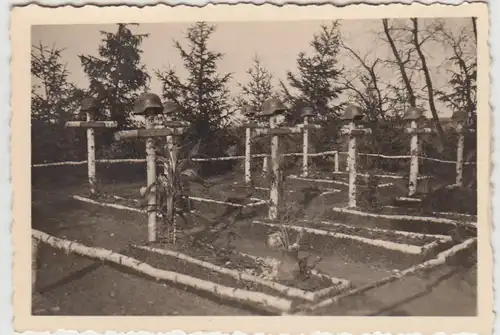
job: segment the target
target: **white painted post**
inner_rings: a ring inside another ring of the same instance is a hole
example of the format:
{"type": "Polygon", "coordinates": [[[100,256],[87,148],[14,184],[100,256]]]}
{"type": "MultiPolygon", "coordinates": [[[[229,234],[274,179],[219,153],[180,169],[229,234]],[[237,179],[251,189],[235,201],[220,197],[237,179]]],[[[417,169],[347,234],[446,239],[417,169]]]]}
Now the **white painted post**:
{"type": "MultiPolygon", "coordinates": [[[[96,184],[96,173],[95,150],[95,130],[92,128],[87,128],[87,151],[88,159],[87,157],[88,163],[88,178],[90,187],[90,191],[93,196],[97,193],[96,184]]],[[[93,122],[93,117],[91,113],[87,111],[86,116],[87,122],[93,122]]]]}
{"type": "MultiPolygon", "coordinates": [[[[270,220],[278,220],[280,212],[282,200],[283,184],[281,166],[281,154],[279,136],[277,135],[273,135],[271,141],[271,153],[272,173],[270,189],[270,202],[269,207],[268,216],[270,220]]],[[[269,125],[270,129],[276,128],[277,115],[273,115],[270,119],[269,125]]]]}
{"type": "Polygon", "coordinates": [[[309,130],[308,130],[307,126],[309,123],[309,116],[304,116],[304,118],[303,123],[305,127],[304,126],[303,137],[303,159],[302,164],[303,162],[302,171],[302,177],[307,177],[308,175],[308,159],[309,139],[309,130]]]}
{"type": "Polygon", "coordinates": [[[339,172],[339,154],[337,150],[334,154],[334,170],[335,172],[339,172]]]}
{"type": "Polygon", "coordinates": [[[419,148],[417,128],[417,121],[412,119],[410,126],[413,132],[411,136],[410,153],[411,157],[410,168],[409,182],[408,189],[408,194],[411,198],[411,196],[415,195],[417,188],[417,184],[419,168],[419,158],[418,160],[419,152],[419,148]]]}
{"type": "Polygon", "coordinates": [[[251,181],[251,140],[252,130],[250,127],[246,127],[245,132],[245,173],[245,183],[250,185],[251,181]]]}
{"type": "Polygon", "coordinates": [[[348,152],[347,163],[349,174],[348,199],[348,207],[356,207],[356,176],[357,178],[356,163],[357,159],[356,158],[356,138],[354,134],[353,135],[353,130],[356,128],[354,122],[351,122],[348,127],[349,131],[349,143],[348,152]]]}
{"type": "Polygon", "coordinates": [[[463,186],[463,175],[464,153],[464,144],[465,140],[464,129],[463,124],[459,123],[457,126],[458,138],[457,148],[456,169],[456,184],[459,188],[463,186]]]}
{"type": "Polygon", "coordinates": [[[262,167],[262,175],[267,176],[269,171],[268,158],[266,155],[264,158],[263,156],[262,167]]]}
{"type": "MultiPolygon", "coordinates": [[[[150,190],[148,197],[148,242],[155,242],[157,238],[157,215],[156,210],[157,202],[156,187],[153,186],[150,190]]],[[[146,140],[146,150],[147,172],[147,186],[153,185],[156,181],[156,160],[155,145],[153,137],[147,137],[146,140]]],[[[154,116],[149,115],[145,115],[145,129],[154,129],[154,116]]]]}
{"type": "Polygon", "coordinates": [[[87,100],[82,107],[86,114],[86,121],[70,121],[66,122],[65,127],[86,128],[87,146],[87,168],[90,191],[91,195],[96,195],[97,193],[96,161],[95,146],[95,128],[116,128],[118,123],[111,121],[94,121],[95,104],[91,103],[87,100]]]}
{"type": "Polygon", "coordinates": [[[343,135],[349,135],[347,166],[349,172],[348,195],[348,203],[347,207],[351,208],[356,207],[357,203],[356,198],[356,191],[357,183],[356,185],[357,173],[357,156],[356,137],[371,134],[371,129],[357,126],[357,121],[364,119],[364,114],[360,107],[352,105],[348,105],[344,113],[340,120],[349,121],[348,125],[340,130],[343,135]]]}

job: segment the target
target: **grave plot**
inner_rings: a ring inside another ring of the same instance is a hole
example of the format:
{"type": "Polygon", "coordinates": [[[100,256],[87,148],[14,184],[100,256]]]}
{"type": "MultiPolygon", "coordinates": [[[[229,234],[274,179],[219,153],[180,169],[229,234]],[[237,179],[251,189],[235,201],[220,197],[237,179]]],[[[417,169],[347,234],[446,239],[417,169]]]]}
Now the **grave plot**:
{"type": "Polygon", "coordinates": [[[349,281],[324,274],[314,270],[294,280],[279,279],[278,270],[279,263],[277,259],[266,258],[266,260],[247,254],[234,251],[229,251],[206,245],[202,247],[181,243],[174,245],[157,243],[149,246],[137,246],[125,252],[125,254],[147,263],[155,267],[183,274],[229,287],[267,294],[279,298],[288,300],[294,303],[315,302],[319,299],[346,289],[351,286],[349,281]]]}

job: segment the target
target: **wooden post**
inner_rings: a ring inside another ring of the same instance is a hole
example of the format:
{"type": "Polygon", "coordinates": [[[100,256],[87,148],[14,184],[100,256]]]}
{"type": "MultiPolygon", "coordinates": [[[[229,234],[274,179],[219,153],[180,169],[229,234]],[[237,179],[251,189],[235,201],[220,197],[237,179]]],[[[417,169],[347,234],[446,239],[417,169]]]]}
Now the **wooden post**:
{"type": "MultiPolygon", "coordinates": [[[[148,241],[155,242],[157,237],[157,213],[156,211],[157,201],[156,187],[152,186],[148,195],[147,203],[148,207],[148,241]]],[[[146,140],[146,152],[147,174],[147,187],[149,187],[156,182],[156,160],[155,145],[153,137],[148,137],[146,140]]],[[[154,115],[147,115],[145,118],[145,126],[146,130],[154,128],[154,115]]]]}
{"type": "MultiPolygon", "coordinates": [[[[147,186],[153,185],[156,181],[156,157],[154,139],[156,137],[179,136],[183,134],[183,129],[173,128],[174,129],[164,128],[153,128],[153,117],[148,115],[146,117],[146,129],[140,129],[115,132],[115,139],[120,140],[128,138],[146,138],[147,170],[147,186]]],[[[157,240],[157,199],[156,188],[152,187],[148,197],[148,242],[154,242],[157,240]]]]}
{"type": "Polygon", "coordinates": [[[354,122],[349,123],[349,141],[348,152],[347,165],[349,169],[349,175],[348,198],[348,207],[356,207],[356,181],[357,173],[356,164],[357,160],[356,143],[356,138],[352,132],[355,128],[354,122]]]}
{"type": "Polygon", "coordinates": [[[463,186],[463,175],[464,153],[464,147],[465,137],[463,124],[458,124],[457,126],[458,138],[457,147],[456,170],[456,184],[459,188],[463,186]]]}
{"type": "MultiPolygon", "coordinates": [[[[411,198],[411,196],[415,195],[417,187],[418,176],[419,168],[419,152],[418,133],[414,132],[411,137],[410,150],[411,159],[410,164],[410,170],[408,190],[408,194],[411,198]]],[[[417,124],[416,120],[412,120],[410,126],[413,131],[417,130],[417,124]]]]}
{"type": "MultiPolygon", "coordinates": [[[[270,204],[268,214],[269,220],[279,220],[279,214],[281,209],[283,189],[283,181],[281,167],[281,155],[280,140],[278,135],[273,135],[271,139],[271,155],[272,173],[270,189],[270,204]]],[[[270,119],[269,128],[274,130],[277,126],[276,122],[277,120],[277,115],[273,115],[270,119]]]]}
{"type": "Polygon", "coordinates": [[[86,114],[86,121],[70,121],[66,122],[65,127],[86,128],[87,144],[87,156],[88,174],[88,178],[90,189],[91,196],[97,194],[96,162],[95,161],[95,128],[116,128],[118,123],[111,121],[93,121],[93,115],[94,111],[90,107],[85,110],[86,114]]]}
{"type": "Polygon", "coordinates": [[[419,134],[428,134],[434,131],[430,128],[419,128],[416,120],[412,120],[410,124],[410,128],[406,128],[405,132],[411,135],[410,154],[411,158],[410,165],[410,170],[408,190],[408,196],[411,197],[415,195],[417,190],[417,185],[419,170],[419,159],[420,151],[419,134]]]}
{"type": "MultiPolygon", "coordinates": [[[[95,153],[95,132],[93,128],[87,128],[87,144],[88,166],[88,177],[90,188],[91,194],[93,195],[97,193],[96,186],[96,176],[95,153]]],[[[91,113],[87,112],[86,113],[87,122],[91,122],[93,118],[92,117],[91,113]]]]}
{"type": "Polygon", "coordinates": [[[334,170],[335,172],[339,172],[339,155],[338,150],[336,153],[335,151],[334,158],[334,170]]]}
{"type": "Polygon", "coordinates": [[[357,137],[369,134],[371,134],[371,129],[366,129],[361,127],[357,127],[355,121],[351,121],[346,127],[341,130],[342,134],[349,135],[348,155],[347,160],[347,165],[349,174],[348,191],[348,207],[353,208],[357,206],[356,196],[357,190],[356,184],[357,174],[357,137]]]}
{"type": "Polygon", "coordinates": [[[244,174],[245,172],[245,183],[250,185],[251,181],[251,141],[252,129],[248,127],[246,127],[245,132],[245,161],[244,165],[245,169],[244,174]]]}
{"type": "Polygon", "coordinates": [[[364,113],[360,107],[353,105],[348,105],[345,110],[343,115],[341,116],[341,120],[349,122],[347,126],[341,129],[341,134],[349,136],[348,150],[347,165],[347,169],[349,173],[348,194],[348,207],[351,208],[356,207],[357,203],[356,195],[357,163],[356,137],[371,134],[371,129],[367,129],[357,126],[357,122],[362,120],[364,117],[364,113]]]}
{"type": "Polygon", "coordinates": [[[309,139],[309,128],[308,130],[307,126],[309,123],[309,116],[304,116],[303,125],[304,123],[303,140],[303,147],[302,176],[307,178],[308,174],[308,159],[309,139]]]}
{"type": "Polygon", "coordinates": [[[269,171],[268,157],[266,156],[264,156],[262,162],[262,174],[263,176],[267,176],[269,171]]]}

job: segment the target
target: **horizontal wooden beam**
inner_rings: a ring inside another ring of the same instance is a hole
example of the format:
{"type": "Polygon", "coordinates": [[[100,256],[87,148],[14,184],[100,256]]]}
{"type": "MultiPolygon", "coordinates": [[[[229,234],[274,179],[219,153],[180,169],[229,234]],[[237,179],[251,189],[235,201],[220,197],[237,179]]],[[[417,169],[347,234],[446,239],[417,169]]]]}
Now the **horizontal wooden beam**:
{"type": "Polygon", "coordinates": [[[410,134],[429,134],[434,132],[434,130],[430,128],[405,128],[405,133],[410,134]]]}
{"type": "Polygon", "coordinates": [[[305,124],[307,125],[302,124],[298,124],[297,127],[303,129],[322,129],[322,126],[317,124],[305,124]]]}
{"type": "Polygon", "coordinates": [[[166,121],[162,123],[165,127],[173,127],[171,128],[180,127],[178,128],[184,127],[188,127],[192,124],[191,123],[184,121],[166,121]]]}
{"type": "Polygon", "coordinates": [[[258,129],[264,129],[268,128],[268,126],[258,125],[260,124],[254,123],[245,123],[247,124],[243,124],[244,129],[245,128],[258,129]]]}
{"type": "Polygon", "coordinates": [[[114,136],[115,140],[120,140],[128,138],[147,138],[158,137],[175,136],[179,136],[184,133],[183,129],[175,128],[162,128],[160,129],[141,129],[121,131],[115,133],[114,136]]]}
{"type": "Polygon", "coordinates": [[[117,122],[113,121],[70,121],[66,122],[65,127],[90,128],[116,128],[117,126],[117,122]]]}
{"type": "Polygon", "coordinates": [[[256,134],[259,135],[281,135],[294,134],[298,134],[303,133],[303,129],[296,127],[280,127],[278,128],[266,128],[262,129],[262,128],[255,129],[256,134]]]}
{"type": "Polygon", "coordinates": [[[342,128],[341,130],[341,134],[346,135],[358,136],[362,136],[367,135],[372,133],[372,131],[370,128],[352,129],[346,128],[342,128]]]}

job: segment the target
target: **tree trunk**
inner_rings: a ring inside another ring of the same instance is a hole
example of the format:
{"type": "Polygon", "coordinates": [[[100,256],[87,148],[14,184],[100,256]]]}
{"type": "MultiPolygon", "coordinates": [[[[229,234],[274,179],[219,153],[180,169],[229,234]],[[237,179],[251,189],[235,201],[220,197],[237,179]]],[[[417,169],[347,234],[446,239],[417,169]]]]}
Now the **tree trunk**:
{"type": "Polygon", "coordinates": [[[418,24],[418,19],[412,17],[413,27],[412,31],[413,37],[413,43],[415,47],[421,61],[422,69],[424,73],[428,94],[429,102],[429,106],[433,117],[433,121],[437,131],[439,140],[437,147],[438,152],[441,153],[444,149],[444,144],[446,140],[444,132],[439,120],[438,114],[435,106],[434,95],[434,91],[432,81],[425,57],[422,50],[418,35],[419,31],[418,24]]]}
{"type": "Polygon", "coordinates": [[[383,18],[383,25],[385,34],[387,38],[392,51],[395,57],[398,66],[401,73],[402,77],[406,90],[408,94],[409,103],[411,107],[416,107],[416,98],[414,94],[412,86],[408,76],[406,72],[405,65],[401,58],[397,49],[394,41],[391,35],[390,29],[388,25],[388,20],[383,18]]]}

